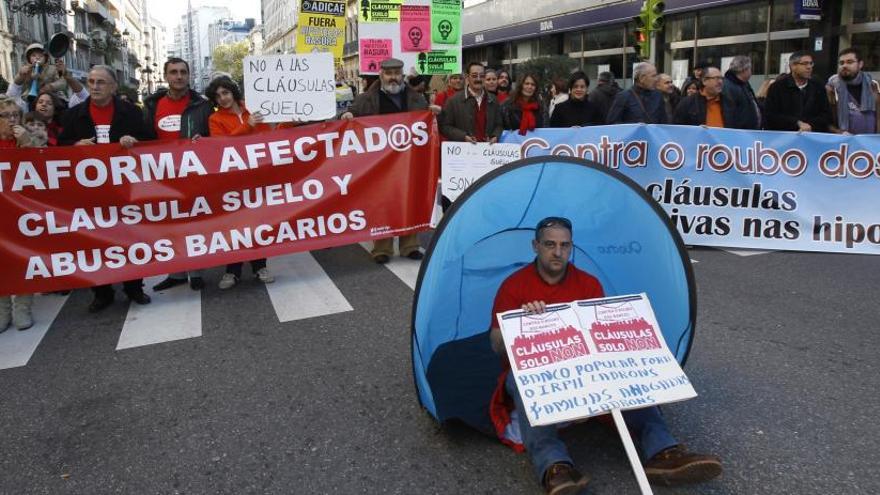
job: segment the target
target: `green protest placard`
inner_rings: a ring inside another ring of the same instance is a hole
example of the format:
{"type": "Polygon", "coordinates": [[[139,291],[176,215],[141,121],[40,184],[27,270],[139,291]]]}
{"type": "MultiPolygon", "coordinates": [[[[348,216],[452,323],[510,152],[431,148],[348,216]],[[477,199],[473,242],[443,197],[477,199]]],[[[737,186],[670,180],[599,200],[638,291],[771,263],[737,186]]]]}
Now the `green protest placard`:
{"type": "Polygon", "coordinates": [[[383,22],[396,23],[400,21],[400,13],[402,0],[360,0],[359,18],[359,22],[383,22]]]}
{"type": "Polygon", "coordinates": [[[431,7],[432,42],[441,44],[454,45],[458,45],[461,35],[461,0],[432,0],[431,7]]]}
{"type": "Polygon", "coordinates": [[[419,53],[417,60],[417,71],[421,74],[438,75],[461,74],[461,53],[460,49],[453,49],[451,50],[435,50],[419,53]]]}

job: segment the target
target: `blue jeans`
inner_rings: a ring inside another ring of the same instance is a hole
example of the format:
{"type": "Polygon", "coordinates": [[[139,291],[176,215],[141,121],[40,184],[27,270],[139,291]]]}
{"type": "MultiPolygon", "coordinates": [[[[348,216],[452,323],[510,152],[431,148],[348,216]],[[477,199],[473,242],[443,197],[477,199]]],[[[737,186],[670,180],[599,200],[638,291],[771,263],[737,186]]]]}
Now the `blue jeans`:
{"type": "MultiPolygon", "coordinates": [[[[556,463],[574,464],[563,441],[558,438],[557,425],[541,426],[531,426],[529,422],[511,371],[507,376],[505,387],[508,394],[514,399],[518,415],[519,425],[523,443],[530,457],[538,482],[543,484],[544,474],[547,468],[556,463]]],[[[678,443],[670,433],[664,419],[656,406],[622,412],[624,419],[639,448],[643,459],[648,460],[661,451],[678,443]]]]}

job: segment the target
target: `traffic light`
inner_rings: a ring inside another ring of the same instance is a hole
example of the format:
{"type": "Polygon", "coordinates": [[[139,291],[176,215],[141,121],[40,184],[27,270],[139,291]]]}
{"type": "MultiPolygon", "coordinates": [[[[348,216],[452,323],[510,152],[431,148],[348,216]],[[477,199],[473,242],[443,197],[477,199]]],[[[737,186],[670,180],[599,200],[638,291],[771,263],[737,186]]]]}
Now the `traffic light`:
{"type": "Polygon", "coordinates": [[[645,0],[639,15],[633,18],[636,28],[636,41],[633,45],[636,51],[636,55],[646,59],[650,57],[650,41],[653,33],[662,29],[664,21],[663,16],[665,8],[665,3],[661,0],[645,0]]]}

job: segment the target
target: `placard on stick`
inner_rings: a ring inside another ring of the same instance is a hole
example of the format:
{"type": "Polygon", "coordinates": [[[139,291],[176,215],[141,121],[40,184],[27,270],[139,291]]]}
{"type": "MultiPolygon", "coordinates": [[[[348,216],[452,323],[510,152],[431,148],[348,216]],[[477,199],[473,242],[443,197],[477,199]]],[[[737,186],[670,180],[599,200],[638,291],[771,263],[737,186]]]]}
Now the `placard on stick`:
{"type": "Polygon", "coordinates": [[[332,53],[311,53],[309,54],[293,54],[252,56],[244,57],[244,68],[245,99],[251,112],[258,112],[262,114],[265,122],[314,121],[335,117],[336,102],[333,57],[332,53]]]}
{"type": "Polygon", "coordinates": [[[454,201],[479,178],[495,169],[508,163],[520,159],[522,150],[518,144],[501,144],[450,142],[443,142],[441,148],[442,194],[450,200],[454,201]]]}

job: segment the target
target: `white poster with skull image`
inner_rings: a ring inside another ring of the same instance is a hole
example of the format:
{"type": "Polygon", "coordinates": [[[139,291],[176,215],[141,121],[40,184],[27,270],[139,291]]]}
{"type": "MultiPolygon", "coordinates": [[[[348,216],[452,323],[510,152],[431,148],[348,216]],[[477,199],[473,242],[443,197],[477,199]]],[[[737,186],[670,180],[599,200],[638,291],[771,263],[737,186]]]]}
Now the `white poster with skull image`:
{"type": "MultiPolygon", "coordinates": [[[[443,13],[444,18],[436,18],[432,0],[403,0],[400,6],[398,22],[380,21],[374,22],[360,21],[358,30],[359,40],[391,40],[391,56],[404,62],[404,74],[431,74],[444,75],[452,73],[461,73],[461,50],[460,10],[458,23],[444,22],[444,31],[448,36],[439,38],[431,35],[433,31],[439,31],[441,26],[433,26],[434,22],[448,21],[450,14],[449,9],[443,13]],[[453,29],[447,34],[445,28],[447,24],[454,25],[453,29]]],[[[378,66],[374,71],[362,66],[361,74],[378,74],[378,66]]]]}

